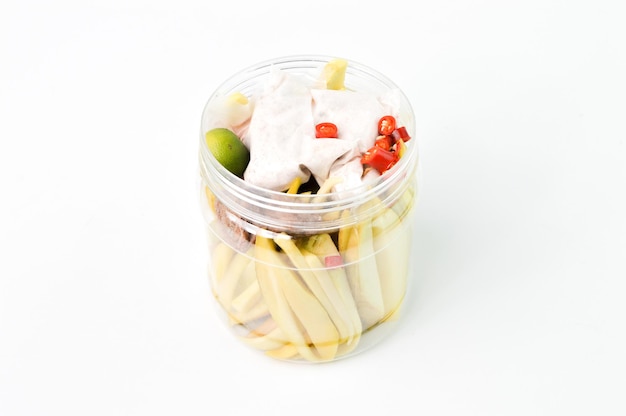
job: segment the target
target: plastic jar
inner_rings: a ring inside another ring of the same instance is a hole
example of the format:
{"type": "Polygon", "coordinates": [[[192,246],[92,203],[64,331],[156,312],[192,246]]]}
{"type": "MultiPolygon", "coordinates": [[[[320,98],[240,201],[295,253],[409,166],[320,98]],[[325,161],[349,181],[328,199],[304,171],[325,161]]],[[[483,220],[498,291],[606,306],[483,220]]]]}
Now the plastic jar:
{"type": "MultiPolygon", "coordinates": [[[[292,56],[260,63],[237,73],[218,87],[208,101],[202,113],[199,156],[201,208],[207,225],[208,249],[208,273],[217,308],[225,323],[240,340],[274,358],[306,362],[327,362],[350,356],[379,342],[391,333],[401,313],[411,273],[411,247],[414,204],[417,190],[418,147],[416,142],[414,113],[406,96],[400,92],[398,125],[404,125],[412,139],[408,141],[405,153],[395,166],[376,179],[359,187],[339,192],[307,194],[291,194],[263,189],[248,183],[228,171],[213,157],[205,142],[205,133],[216,125],[210,125],[211,103],[235,92],[242,93],[253,101],[257,86],[275,69],[306,75],[312,75],[333,58],[324,56],[292,56]]],[[[349,60],[344,82],[347,89],[377,93],[399,88],[386,77],[372,69],[349,60]]]]}

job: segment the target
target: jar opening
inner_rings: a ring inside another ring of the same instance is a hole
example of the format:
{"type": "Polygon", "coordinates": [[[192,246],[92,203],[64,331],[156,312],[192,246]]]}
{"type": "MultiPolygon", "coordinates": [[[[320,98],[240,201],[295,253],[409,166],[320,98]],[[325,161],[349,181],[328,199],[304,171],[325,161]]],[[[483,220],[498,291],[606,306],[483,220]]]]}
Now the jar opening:
{"type": "MultiPolygon", "coordinates": [[[[211,102],[217,98],[239,91],[253,99],[257,87],[275,69],[306,75],[333,58],[328,56],[293,56],[270,60],[251,66],[238,73],[220,85],[209,99],[202,113],[200,137],[200,173],[204,182],[217,199],[238,216],[259,227],[288,231],[298,230],[303,233],[318,232],[322,229],[336,229],[347,222],[354,223],[364,216],[373,214],[356,209],[362,207],[365,201],[377,200],[384,205],[390,205],[407,187],[416,172],[418,157],[417,140],[413,139],[408,143],[405,153],[393,167],[379,176],[363,181],[360,185],[329,193],[293,194],[264,188],[248,182],[230,172],[218,162],[206,145],[204,135],[212,126],[208,125],[207,118],[211,102]],[[351,211],[351,217],[347,219],[338,214],[351,211]]],[[[375,92],[394,89],[398,91],[400,113],[399,118],[411,136],[415,137],[415,121],[411,106],[407,98],[393,82],[375,70],[355,62],[349,61],[346,72],[346,88],[361,91],[365,90],[375,92]]]]}

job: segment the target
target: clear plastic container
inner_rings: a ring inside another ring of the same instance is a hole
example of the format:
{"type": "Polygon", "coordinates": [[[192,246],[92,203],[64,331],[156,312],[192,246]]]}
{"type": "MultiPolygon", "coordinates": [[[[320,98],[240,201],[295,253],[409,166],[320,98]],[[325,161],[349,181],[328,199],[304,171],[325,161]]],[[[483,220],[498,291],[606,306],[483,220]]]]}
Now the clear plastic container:
{"type": "MultiPolygon", "coordinates": [[[[291,194],[263,189],[248,183],[228,171],[213,157],[204,140],[205,133],[214,126],[209,124],[212,102],[235,92],[243,93],[252,101],[258,85],[264,81],[274,68],[313,77],[332,56],[292,56],[260,63],[238,73],[223,83],[209,99],[202,114],[199,155],[201,208],[206,221],[209,253],[208,273],[217,308],[225,323],[242,342],[276,359],[306,362],[327,362],[350,356],[372,346],[391,334],[400,316],[411,274],[411,246],[414,203],[417,190],[418,152],[413,111],[407,98],[401,93],[398,123],[405,126],[411,137],[404,155],[395,166],[376,179],[359,187],[339,192],[307,194],[291,194]]],[[[399,88],[386,77],[372,69],[349,60],[344,82],[347,89],[377,93],[399,88]]]]}

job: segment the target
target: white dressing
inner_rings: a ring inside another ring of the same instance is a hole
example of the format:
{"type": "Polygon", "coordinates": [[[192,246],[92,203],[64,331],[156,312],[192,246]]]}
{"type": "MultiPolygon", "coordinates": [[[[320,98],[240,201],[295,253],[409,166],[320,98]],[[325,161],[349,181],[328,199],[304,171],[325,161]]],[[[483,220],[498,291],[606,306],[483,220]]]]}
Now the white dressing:
{"type": "Polygon", "coordinates": [[[397,115],[393,93],[380,97],[372,94],[347,90],[321,89],[307,78],[275,70],[271,74],[268,81],[261,88],[253,104],[254,109],[245,133],[241,138],[250,151],[250,162],[243,176],[247,182],[263,188],[278,191],[285,191],[297,176],[304,184],[312,175],[319,185],[332,176],[343,178],[335,191],[360,185],[363,177],[363,167],[360,161],[361,154],[372,147],[378,135],[378,120],[385,115],[397,115]],[[315,125],[325,122],[336,124],[338,131],[338,138],[315,138],[315,125]]]}

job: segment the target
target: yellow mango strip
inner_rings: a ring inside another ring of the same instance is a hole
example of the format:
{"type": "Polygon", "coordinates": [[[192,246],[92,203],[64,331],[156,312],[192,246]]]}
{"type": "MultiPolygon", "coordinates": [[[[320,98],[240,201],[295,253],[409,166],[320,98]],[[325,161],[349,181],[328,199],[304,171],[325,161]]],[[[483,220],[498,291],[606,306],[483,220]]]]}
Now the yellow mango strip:
{"type": "Polygon", "coordinates": [[[283,332],[287,341],[295,345],[300,355],[304,358],[311,361],[315,361],[319,359],[309,347],[304,331],[287,301],[286,296],[283,290],[284,281],[294,280],[298,277],[286,269],[278,256],[272,240],[261,236],[257,234],[255,242],[256,269],[259,286],[272,317],[283,332]]]}
{"type": "Polygon", "coordinates": [[[343,267],[326,268],[324,260],[328,257],[341,257],[330,235],[325,233],[316,235],[309,237],[301,250],[310,268],[319,272],[322,277],[318,275],[318,279],[323,285],[325,291],[344,321],[347,323],[349,333],[346,342],[350,343],[355,337],[359,337],[362,330],[362,328],[356,305],[352,296],[347,278],[346,273],[343,267]]]}
{"type": "Polygon", "coordinates": [[[218,298],[227,311],[231,312],[231,303],[244,272],[252,260],[249,256],[252,255],[252,249],[251,247],[245,255],[239,253],[235,253],[224,275],[224,277],[219,284],[217,292],[218,294],[218,298]]]}
{"type": "Polygon", "coordinates": [[[325,195],[329,194],[334,186],[342,182],[344,178],[340,177],[330,177],[324,181],[316,193],[320,197],[315,198],[312,202],[320,202],[326,199],[325,195]]]}
{"type": "Polygon", "coordinates": [[[393,204],[392,209],[400,218],[404,218],[414,203],[414,199],[415,193],[411,188],[403,193],[397,201],[393,204]]]}
{"type": "Polygon", "coordinates": [[[273,358],[282,359],[293,359],[297,358],[298,354],[298,349],[292,344],[285,344],[275,349],[266,351],[267,355],[273,358]]]}
{"type": "Polygon", "coordinates": [[[246,288],[253,284],[258,285],[256,278],[256,271],[254,262],[251,256],[253,256],[254,249],[251,246],[245,255],[250,258],[250,261],[244,270],[241,277],[235,293],[235,297],[240,295],[246,288]]]}
{"type": "MultiPolygon", "coordinates": [[[[349,321],[351,322],[354,329],[354,333],[358,339],[362,331],[362,326],[358,312],[349,284],[345,268],[346,267],[327,268],[326,270],[342,299],[344,307],[343,309],[350,317],[349,321]]],[[[319,234],[313,236],[308,239],[305,248],[318,257],[319,264],[323,264],[327,256],[341,256],[340,252],[335,245],[329,234],[319,234]]]]}
{"type": "Polygon", "coordinates": [[[305,258],[305,256],[291,239],[284,235],[283,236],[287,238],[275,238],[274,241],[285,253],[296,269],[309,290],[317,299],[335,325],[339,335],[338,343],[348,337],[351,333],[340,312],[342,304],[337,302],[338,296],[334,287],[330,281],[329,276],[325,276],[317,270],[313,271],[305,258]],[[331,296],[334,298],[332,301],[331,296]]]}
{"type": "Polygon", "coordinates": [[[209,208],[214,212],[215,212],[215,207],[216,199],[214,195],[210,190],[209,187],[205,185],[204,188],[205,194],[209,208]]]}
{"type": "Polygon", "coordinates": [[[319,302],[303,285],[296,275],[291,275],[282,279],[281,284],[286,299],[298,320],[301,322],[317,352],[321,361],[326,361],[331,360],[335,357],[338,346],[338,333],[326,311],[319,302]]]}
{"type": "Polygon", "coordinates": [[[271,350],[275,350],[282,347],[286,345],[285,342],[285,336],[280,328],[276,328],[267,334],[258,336],[252,335],[246,336],[241,338],[246,344],[260,350],[266,351],[271,350]]]}
{"type": "Polygon", "coordinates": [[[270,314],[268,307],[263,299],[258,282],[256,279],[256,269],[255,262],[251,261],[247,269],[252,269],[254,273],[254,280],[231,301],[231,316],[233,321],[237,324],[245,324],[252,321],[255,321],[270,314]]]}
{"type": "MultiPolygon", "coordinates": [[[[261,299],[261,295],[257,280],[252,281],[245,289],[232,300],[231,305],[233,310],[237,312],[243,312],[248,311],[258,303],[261,299]]],[[[254,263],[252,261],[250,266],[255,267],[254,263]]]]}
{"type": "MultiPolygon", "coordinates": [[[[356,231],[354,226],[346,226],[339,229],[338,236],[338,240],[337,247],[339,251],[342,255],[347,250],[351,234],[356,231]]],[[[341,215],[342,220],[347,220],[351,215],[350,210],[344,210],[341,215]]]]}
{"type": "Polygon", "coordinates": [[[251,327],[250,331],[250,335],[257,336],[264,336],[268,334],[274,330],[278,327],[274,319],[270,317],[264,319],[261,323],[256,325],[256,327],[251,327]]]}
{"type": "Polygon", "coordinates": [[[267,317],[260,325],[250,331],[247,336],[240,337],[247,345],[264,351],[277,349],[285,345],[286,339],[279,327],[278,329],[276,322],[271,317],[267,317]]]}
{"type": "MultiPolygon", "coordinates": [[[[328,198],[325,196],[332,192],[334,186],[342,182],[344,178],[340,177],[328,177],[322,184],[318,190],[316,194],[317,196],[311,201],[314,203],[319,203],[324,201],[328,198]]],[[[340,217],[340,213],[336,211],[325,213],[322,217],[324,221],[332,221],[337,219],[340,217]]]]}
{"type": "Polygon", "coordinates": [[[402,158],[407,150],[407,146],[403,140],[397,140],[396,143],[396,151],[398,158],[402,158]]]}
{"type": "Polygon", "coordinates": [[[311,267],[317,268],[316,272],[319,272],[323,279],[329,282],[333,288],[331,293],[335,294],[331,298],[337,297],[340,299],[332,299],[338,303],[342,303],[346,294],[349,299],[348,306],[345,304],[341,304],[339,310],[340,314],[348,325],[347,333],[342,334],[342,339],[338,346],[337,356],[343,355],[352,350],[357,346],[361,335],[361,324],[357,309],[351,296],[349,288],[346,281],[346,287],[339,291],[334,284],[333,279],[338,276],[333,276],[333,272],[339,271],[342,269],[323,269],[324,266],[316,255],[309,253],[304,256],[311,267]]]}
{"type": "Polygon", "coordinates": [[[373,245],[373,233],[370,219],[353,226],[344,256],[349,284],[357,306],[363,327],[367,329],[381,320],[384,316],[384,306],[373,245]]]}
{"type": "Polygon", "coordinates": [[[246,267],[237,285],[236,295],[230,303],[230,308],[227,308],[230,314],[231,323],[235,325],[242,324],[259,319],[270,314],[266,304],[260,300],[262,299],[256,278],[256,273],[254,261],[250,261],[246,267]]]}
{"type": "Polygon", "coordinates": [[[346,60],[340,59],[335,59],[330,61],[324,66],[323,70],[322,75],[326,82],[326,88],[333,90],[341,90],[345,89],[345,85],[344,85],[347,66],[348,64],[346,60]]]}
{"type": "Polygon", "coordinates": [[[287,189],[287,194],[296,194],[302,183],[302,179],[300,177],[296,177],[290,184],[288,190],[287,189]]]}
{"type": "Polygon", "coordinates": [[[216,293],[221,281],[223,280],[230,262],[235,252],[234,250],[224,243],[219,242],[214,247],[211,258],[213,263],[211,281],[213,289],[216,293]]]}
{"type": "Polygon", "coordinates": [[[333,314],[328,313],[331,318],[335,322],[340,335],[341,342],[349,342],[355,337],[355,328],[349,312],[344,302],[344,295],[339,292],[338,287],[334,284],[333,279],[329,272],[319,258],[314,254],[302,249],[301,252],[309,268],[314,271],[314,275],[323,293],[328,298],[324,301],[330,304],[327,310],[334,310],[333,314]]]}
{"type": "Polygon", "coordinates": [[[249,309],[244,311],[234,311],[230,313],[229,317],[231,325],[246,325],[257,320],[270,316],[270,312],[266,304],[261,301],[249,309]]]}
{"type": "Polygon", "coordinates": [[[406,291],[406,285],[408,274],[408,267],[410,252],[410,229],[405,226],[400,218],[392,209],[386,209],[372,221],[372,226],[374,242],[374,249],[376,253],[376,263],[378,270],[386,315],[393,313],[402,301],[406,291]]]}

